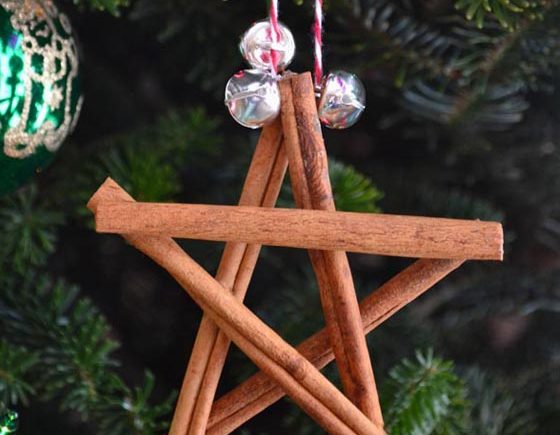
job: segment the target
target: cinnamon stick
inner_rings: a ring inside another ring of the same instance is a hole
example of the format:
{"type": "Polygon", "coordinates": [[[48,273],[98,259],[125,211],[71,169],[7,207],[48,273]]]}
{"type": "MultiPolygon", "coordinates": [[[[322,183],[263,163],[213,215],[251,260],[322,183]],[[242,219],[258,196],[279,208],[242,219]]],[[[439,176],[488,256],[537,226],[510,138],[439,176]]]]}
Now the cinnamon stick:
{"type": "MultiPolygon", "coordinates": [[[[371,422],[325,378],[320,374],[314,366],[283,340],[195,262],[170,238],[140,235],[124,235],[126,240],[170,273],[222,330],[235,342],[238,347],[285,390],[287,394],[328,432],[337,433],[382,434],[382,430],[371,422]]],[[[94,213],[99,204],[106,201],[132,200],[113,180],[107,180],[90,200],[88,206],[94,213]]]]}
{"type": "MultiPolygon", "coordinates": [[[[362,330],[358,304],[351,273],[345,251],[316,251],[310,250],[310,257],[318,282],[327,327],[337,363],[342,384],[347,395],[365,415],[378,425],[383,427],[383,419],[367,345],[362,330]]],[[[316,106],[315,93],[310,73],[294,76],[280,83],[282,106],[281,114],[290,173],[295,201],[298,207],[317,210],[335,211],[335,207],[330,183],[326,153],[316,106]]]]}
{"type": "MultiPolygon", "coordinates": [[[[459,260],[419,260],[391,279],[363,300],[360,305],[362,323],[364,334],[368,334],[390,317],[421,295],[464,263],[459,260]]],[[[274,381],[261,372],[254,375],[214,403],[208,425],[208,434],[216,435],[230,433],[274,403],[284,396],[282,389],[277,386],[274,381]]],[[[327,331],[323,329],[306,340],[296,348],[299,352],[319,369],[323,368],[334,358],[327,331]]]]}
{"type": "MultiPolygon", "coordinates": [[[[221,330],[216,337],[215,343],[210,356],[200,391],[195,404],[195,409],[188,434],[205,434],[208,420],[220,378],[229,348],[230,340],[221,330]]],[[[260,251],[261,245],[248,245],[237,273],[233,287],[233,294],[241,302],[245,297],[260,251]]],[[[272,207],[276,202],[284,179],[287,166],[287,159],[280,143],[274,164],[261,203],[261,207],[272,207]]]]}
{"type": "MultiPolygon", "coordinates": [[[[207,315],[203,315],[181,389],[169,431],[170,435],[183,435],[187,433],[204,433],[219,379],[229,347],[229,340],[207,315]]],[[[263,129],[253,155],[239,201],[239,205],[253,206],[274,206],[287,165],[285,155],[280,155],[282,135],[280,122],[275,122],[263,129]]],[[[260,245],[248,245],[244,243],[227,243],[216,275],[218,281],[242,300],[255,267],[260,249],[260,245]]],[[[103,206],[99,205],[97,214],[103,206]]]]}
{"type": "Polygon", "coordinates": [[[99,232],[126,234],[136,233],[168,236],[178,238],[235,242],[320,250],[338,250],[352,252],[414,258],[492,260],[501,260],[503,256],[503,233],[501,224],[481,221],[362,213],[270,208],[206,205],[141,203],[100,204],[96,218],[96,227],[99,232]]]}

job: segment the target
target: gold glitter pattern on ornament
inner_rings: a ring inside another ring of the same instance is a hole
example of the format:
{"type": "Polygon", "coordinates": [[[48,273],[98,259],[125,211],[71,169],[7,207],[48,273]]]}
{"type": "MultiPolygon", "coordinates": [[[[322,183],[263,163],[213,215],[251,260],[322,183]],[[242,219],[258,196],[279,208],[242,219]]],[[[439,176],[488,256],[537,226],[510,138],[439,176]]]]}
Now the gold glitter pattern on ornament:
{"type": "Polygon", "coordinates": [[[77,122],[83,101],[81,95],[74,110],[72,110],[72,97],[77,76],[79,72],[79,64],[77,48],[72,35],[72,29],[68,18],[58,10],[51,0],[0,0],[0,6],[12,13],[11,21],[12,27],[22,35],[21,46],[24,54],[22,79],[25,89],[22,113],[18,123],[6,131],[4,138],[4,153],[9,157],[23,159],[35,153],[38,146],[43,145],[51,152],[57,151],[66,137],[72,130],[77,122]],[[37,126],[29,125],[38,123],[29,119],[33,101],[33,92],[38,86],[42,89],[44,104],[51,111],[63,109],[63,120],[59,123],[45,117],[44,122],[37,126]]]}

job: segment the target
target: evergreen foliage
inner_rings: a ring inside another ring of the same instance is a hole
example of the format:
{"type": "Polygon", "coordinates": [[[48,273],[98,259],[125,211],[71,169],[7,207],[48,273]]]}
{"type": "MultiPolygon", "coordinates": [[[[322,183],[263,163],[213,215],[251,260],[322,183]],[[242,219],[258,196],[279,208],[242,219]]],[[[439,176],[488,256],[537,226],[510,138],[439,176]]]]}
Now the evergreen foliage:
{"type": "Polygon", "coordinates": [[[495,19],[506,29],[513,30],[524,20],[533,20],[542,19],[543,11],[549,4],[548,0],[533,1],[515,0],[511,1],[491,0],[459,0],[455,3],[455,7],[460,10],[464,10],[467,20],[474,20],[481,29],[483,27],[485,19],[489,16],[495,19]]]}
{"type": "Polygon", "coordinates": [[[0,403],[14,405],[19,403],[28,404],[30,395],[34,394],[35,390],[26,380],[29,375],[30,370],[38,363],[38,357],[36,354],[29,352],[26,348],[12,345],[5,340],[0,340],[0,403]]]}
{"type": "MultiPolygon", "coordinates": [[[[85,205],[91,194],[108,176],[112,177],[137,199],[141,201],[173,201],[182,190],[181,169],[191,160],[195,160],[199,164],[210,156],[215,156],[222,139],[216,132],[220,122],[206,114],[201,107],[179,111],[172,111],[162,116],[152,124],[132,133],[111,136],[92,146],[86,157],[79,159],[84,162],[78,169],[77,179],[68,180],[64,173],[58,175],[60,185],[57,189],[64,189],[68,182],[72,182],[71,197],[64,200],[73,201],[79,212],[89,214],[85,205]]],[[[76,155],[69,158],[74,160],[76,155]]]]}
{"type": "Polygon", "coordinates": [[[368,212],[372,213],[381,211],[377,205],[384,195],[376,188],[371,179],[358,172],[353,167],[331,159],[329,165],[330,176],[336,205],[339,210],[359,212],[368,212]]]}
{"type": "MultiPolygon", "coordinates": [[[[363,31],[351,34],[361,39],[362,43],[352,40],[356,49],[350,51],[353,56],[363,55],[380,57],[379,50],[383,55],[384,64],[380,68],[388,68],[388,75],[401,89],[401,104],[410,113],[439,123],[454,125],[460,124],[475,125],[484,130],[501,130],[520,122],[529,106],[526,97],[528,87],[541,86],[560,66],[558,54],[559,34],[554,22],[558,22],[559,4],[555,0],[539,2],[521,2],[529,12],[518,22],[497,12],[498,19],[507,29],[501,30],[491,23],[485,29],[478,29],[465,22],[459,22],[452,16],[440,14],[430,21],[416,19],[418,12],[407,2],[396,2],[388,0],[365,0],[358,2],[336,2],[337,10],[345,14],[347,27],[358,26],[363,31]]],[[[487,10],[500,11],[505,4],[515,7],[516,2],[466,0],[456,4],[474,11],[480,28],[487,10]]]]}
{"type": "Polygon", "coordinates": [[[396,435],[457,434],[467,433],[466,428],[469,406],[466,399],[467,393],[465,384],[453,371],[453,364],[435,357],[432,350],[422,353],[417,351],[415,361],[405,359],[389,373],[389,380],[385,394],[386,423],[389,433],[396,435]]]}
{"type": "Polygon", "coordinates": [[[13,196],[3,200],[0,206],[0,228],[3,234],[2,241],[0,245],[0,272],[9,268],[21,274],[26,272],[30,266],[41,266],[45,264],[49,255],[54,252],[57,237],[56,233],[57,227],[63,223],[63,216],[46,205],[39,197],[37,188],[33,185],[28,188],[22,190],[13,196]]]}
{"type": "Polygon", "coordinates": [[[1,284],[0,326],[8,341],[2,341],[2,371],[4,375],[0,377],[0,390],[11,405],[29,403],[29,397],[58,401],[61,410],[78,412],[83,418],[96,423],[101,433],[114,434],[152,434],[164,427],[161,418],[169,413],[171,400],[155,405],[148,402],[155,382],[151,374],[146,375],[144,385],[133,390],[129,389],[115,370],[117,363],[113,356],[117,343],[109,337],[110,326],[88,298],[80,297],[78,289],[60,281],[54,281],[46,275],[33,275],[28,272],[26,280],[3,280],[1,284]]]}

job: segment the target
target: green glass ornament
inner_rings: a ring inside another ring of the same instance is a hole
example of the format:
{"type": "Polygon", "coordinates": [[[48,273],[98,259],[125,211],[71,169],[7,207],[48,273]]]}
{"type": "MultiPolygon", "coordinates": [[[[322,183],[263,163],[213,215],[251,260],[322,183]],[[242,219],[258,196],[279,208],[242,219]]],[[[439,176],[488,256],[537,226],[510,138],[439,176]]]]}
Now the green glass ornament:
{"type": "Polygon", "coordinates": [[[17,412],[10,410],[8,410],[0,416],[0,435],[4,435],[13,433],[17,430],[19,425],[19,421],[17,412]]]}
{"type": "Polygon", "coordinates": [[[76,125],[83,100],[80,87],[79,62],[77,49],[69,20],[50,0],[0,0],[0,196],[13,191],[50,163],[61,144],[76,125]]]}

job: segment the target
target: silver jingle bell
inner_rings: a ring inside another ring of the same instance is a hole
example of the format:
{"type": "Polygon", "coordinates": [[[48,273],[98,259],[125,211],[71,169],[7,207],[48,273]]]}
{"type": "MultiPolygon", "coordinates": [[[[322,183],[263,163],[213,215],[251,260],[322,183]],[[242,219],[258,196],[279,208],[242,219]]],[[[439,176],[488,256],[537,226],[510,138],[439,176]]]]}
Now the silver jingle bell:
{"type": "Polygon", "coordinates": [[[365,109],[366,99],[366,93],[363,85],[356,75],[340,70],[329,73],[323,81],[321,93],[318,106],[318,111],[321,122],[328,128],[337,129],[344,129],[352,126],[357,122],[365,109]]]}
{"type": "Polygon", "coordinates": [[[231,115],[239,124],[252,129],[257,129],[271,122],[276,119],[280,112],[280,96],[279,87],[276,79],[269,73],[259,70],[254,69],[250,70],[242,70],[231,77],[226,86],[225,95],[225,102],[231,115]]]}
{"type": "Polygon", "coordinates": [[[284,25],[279,23],[280,34],[278,43],[273,43],[271,37],[271,28],[269,20],[257,22],[243,35],[239,46],[241,53],[245,59],[253,68],[266,70],[270,70],[271,62],[271,50],[273,49],[277,52],[278,62],[278,68],[281,70],[285,69],[293,60],[295,53],[295,43],[294,38],[290,30],[284,25]]]}

